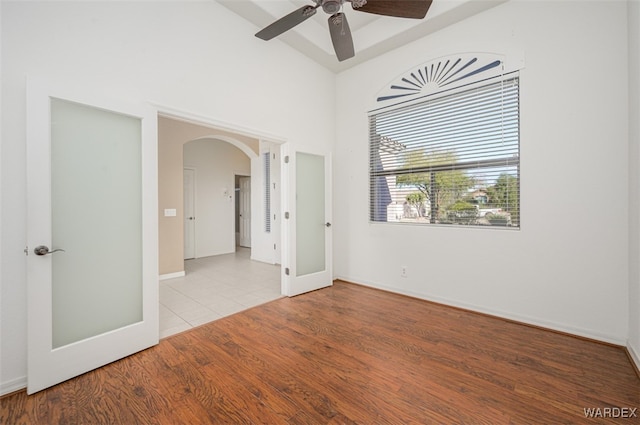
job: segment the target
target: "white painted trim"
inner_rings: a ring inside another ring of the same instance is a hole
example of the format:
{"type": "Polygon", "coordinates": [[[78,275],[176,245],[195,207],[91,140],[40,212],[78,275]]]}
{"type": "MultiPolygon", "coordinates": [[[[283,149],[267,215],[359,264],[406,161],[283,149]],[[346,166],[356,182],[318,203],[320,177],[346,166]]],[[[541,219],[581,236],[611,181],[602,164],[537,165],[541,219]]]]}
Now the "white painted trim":
{"type": "Polygon", "coordinates": [[[258,256],[254,256],[253,253],[250,257],[251,260],[254,261],[261,262],[267,264],[273,265],[277,265],[278,264],[274,262],[273,258],[265,258],[258,256]]]}
{"type": "Polygon", "coordinates": [[[0,383],[0,397],[21,390],[26,389],[27,385],[27,377],[23,376],[15,379],[0,383]]]}
{"type": "Polygon", "coordinates": [[[631,359],[635,364],[636,369],[640,371],[640,353],[638,353],[630,342],[631,341],[627,341],[626,347],[628,352],[631,359]]]}
{"type": "Polygon", "coordinates": [[[160,281],[176,278],[180,277],[184,277],[186,275],[185,271],[179,271],[181,272],[177,272],[165,274],[160,275],[159,278],[160,281]]]}
{"type": "MultiPolygon", "coordinates": [[[[432,302],[448,306],[455,307],[496,317],[514,321],[522,324],[529,325],[573,335],[598,341],[616,345],[621,347],[630,346],[625,339],[599,333],[591,330],[573,327],[558,323],[537,319],[522,315],[510,313],[498,310],[490,309],[480,306],[464,303],[441,297],[434,297],[411,291],[404,291],[397,288],[372,282],[364,281],[346,277],[334,276],[334,280],[339,280],[386,291],[432,302]]],[[[634,353],[637,359],[637,353],[634,353]]]]}
{"type": "Polygon", "coordinates": [[[286,142],[286,138],[245,127],[216,120],[208,117],[158,104],[151,103],[156,109],[159,116],[165,117],[193,124],[216,128],[245,136],[263,140],[280,144],[286,142]]]}

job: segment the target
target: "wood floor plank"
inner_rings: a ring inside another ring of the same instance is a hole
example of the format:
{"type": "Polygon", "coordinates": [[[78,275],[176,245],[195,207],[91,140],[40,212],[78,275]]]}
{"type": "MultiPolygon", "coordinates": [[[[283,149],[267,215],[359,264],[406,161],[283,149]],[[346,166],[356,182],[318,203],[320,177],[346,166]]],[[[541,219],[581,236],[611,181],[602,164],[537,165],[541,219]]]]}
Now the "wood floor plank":
{"type": "MultiPolygon", "coordinates": [[[[379,397],[384,394],[387,385],[381,385],[375,399],[371,400],[368,393],[359,391],[357,380],[368,387],[369,381],[364,381],[366,374],[361,380],[359,376],[350,373],[350,368],[344,368],[349,359],[342,357],[337,361],[332,362],[327,359],[337,359],[330,347],[314,344],[316,350],[312,353],[307,351],[307,344],[296,342],[305,336],[291,334],[284,338],[280,338],[277,353],[270,358],[270,364],[277,363],[279,359],[287,359],[286,369],[295,374],[303,373],[312,375],[313,388],[307,388],[307,391],[324,392],[336,401],[336,405],[323,410],[334,415],[336,411],[342,411],[352,419],[356,419],[370,408],[369,416],[377,413],[374,406],[387,403],[379,397]],[[351,389],[350,399],[342,401],[339,396],[342,388],[336,390],[335,385],[341,386],[347,384],[351,389]],[[346,401],[345,406],[341,408],[341,404],[346,401]]],[[[257,337],[247,334],[247,325],[240,328],[249,339],[257,337]]],[[[265,327],[258,330],[262,334],[269,333],[269,329],[265,327]]],[[[403,412],[399,410],[395,413],[401,417],[403,412]]],[[[237,346],[238,351],[243,347],[237,346]]],[[[241,320],[239,315],[236,319],[241,320]]]]}
{"type": "MultiPolygon", "coordinates": [[[[5,424],[306,424],[471,424],[622,423],[615,417],[586,418],[585,409],[623,408],[640,409],[640,382],[622,348],[590,341],[479,314],[338,281],[332,287],[293,298],[280,299],[163,340],[157,346],[28,397],[22,392],[0,399],[0,423],[5,424]]],[[[637,417],[628,419],[626,423],[640,423],[637,417]]]]}

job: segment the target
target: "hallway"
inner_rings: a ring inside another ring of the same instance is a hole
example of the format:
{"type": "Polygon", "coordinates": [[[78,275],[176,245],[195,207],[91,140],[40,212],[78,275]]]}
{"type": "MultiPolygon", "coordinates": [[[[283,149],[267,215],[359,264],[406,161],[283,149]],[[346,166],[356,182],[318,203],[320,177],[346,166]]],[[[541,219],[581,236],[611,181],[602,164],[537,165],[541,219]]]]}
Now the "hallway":
{"type": "Polygon", "coordinates": [[[250,249],[238,247],[236,253],[207,257],[185,261],[186,276],[167,280],[160,281],[160,339],[273,300],[281,297],[280,266],[250,260],[250,249]]]}

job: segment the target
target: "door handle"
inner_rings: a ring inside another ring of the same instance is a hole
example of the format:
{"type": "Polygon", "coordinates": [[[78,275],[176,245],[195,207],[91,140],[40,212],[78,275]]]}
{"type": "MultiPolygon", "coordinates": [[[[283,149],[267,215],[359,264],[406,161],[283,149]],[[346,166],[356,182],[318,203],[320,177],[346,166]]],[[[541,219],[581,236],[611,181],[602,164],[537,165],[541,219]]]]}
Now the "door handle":
{"type": "Polygon", "coordinates": [[[326,222],[328,223],[325,223],[326,228],[327,227],[331,227],[331,223],[330,222],[326,222]]]}
{"type": "Polygon", "coordinates": [[[54,253],[55,252],[67,252],[63,249],[55,249],[51,251],[50,252],[48,247],[43,245],[41,245],[34,248],[34,253],[39,256],[42,256],[54,253]]]}

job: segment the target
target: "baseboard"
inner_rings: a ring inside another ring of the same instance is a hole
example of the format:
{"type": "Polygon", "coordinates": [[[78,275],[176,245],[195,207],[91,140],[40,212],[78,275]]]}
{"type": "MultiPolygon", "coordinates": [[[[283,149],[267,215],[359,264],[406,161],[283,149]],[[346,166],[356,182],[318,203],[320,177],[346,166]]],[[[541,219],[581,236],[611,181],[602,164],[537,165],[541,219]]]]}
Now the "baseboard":
{"type": "Polygon", "coordinates": [[[640,353],[638,353],[630,343],[627,343],[626,348],[626,352],[631,362],[634,367],[635,371],[639,378],[640,378],[640,353]]]}
{"type": "Polygon", "coordinates": [[[482,314],[526,325],[532,326],[573,336],[617,346],[623,348],[627,346],[627,341],[622,338],[613,338],[608,335],[600,334],[596,332],[564,325],[553,322],[549,322],[521,315],[486,308],[479,306],[439,297],[432,297],[421,293],[417,293],[410,291],[406,291],[372,282],[366,282],[356,281],[348,278],[336,277],[334,279],[369,287],[385,291],[403,295],[457,308],[482,314]]]}
{"type": "Polygon", "coordinates": [[[166,274],[160,275],[159,278],[160,281],[165,280],[181,277],[183,277],[186,275],[185,271],[179,271],[181,272],[177,272],[166,274]]]}
{"type": "Polygon", "coordinates": [[[0,397],[19,391],[26,389],[27,385],[27,377],[26,376],[18,378],[12,380],[0,383],[0,397]]]}
{"type": "Polygon", "coordinates": [[[249,258],[253,261],[255,261],[272,265],[276,264],[273,260],[272,258],[263,258],[259,256],[253,256],[253,255],[249,258]]]}

